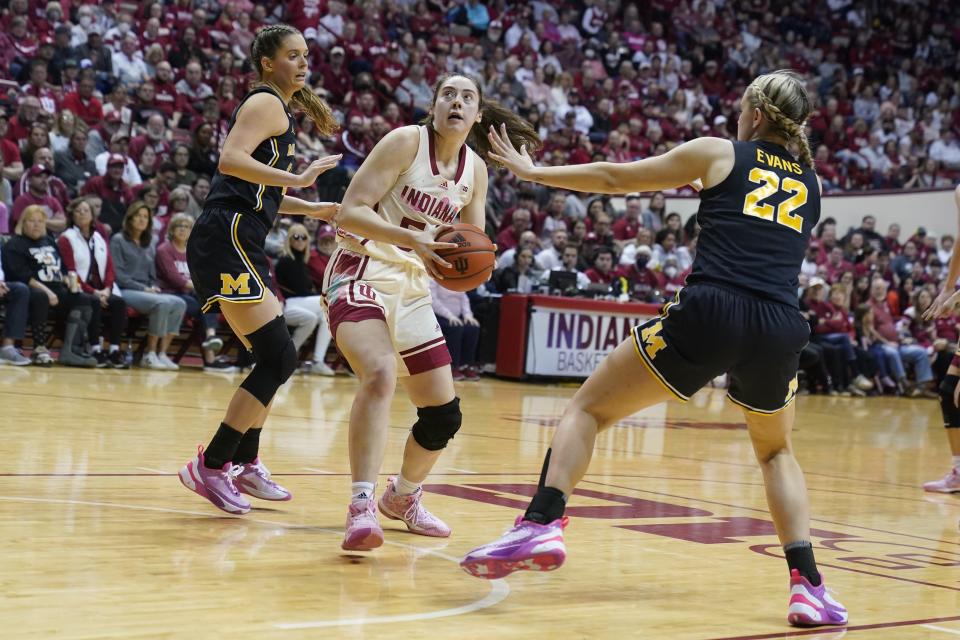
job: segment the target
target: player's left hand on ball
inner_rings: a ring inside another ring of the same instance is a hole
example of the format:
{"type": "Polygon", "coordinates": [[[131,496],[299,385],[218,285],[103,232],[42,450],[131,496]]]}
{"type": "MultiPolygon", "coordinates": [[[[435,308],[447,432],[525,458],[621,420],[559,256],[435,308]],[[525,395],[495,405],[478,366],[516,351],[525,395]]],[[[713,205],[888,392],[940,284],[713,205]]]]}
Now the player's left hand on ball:
{"type": "Polygon", "coordinates": [[[339,213],[341,205],[340,203],[330,202],[316,202],[308,215],[310,217],[330,222],[339,213]]]}
{"type": "Polygon", "coordinates": [[[436,267],[437,264],[450,269],[450,264],[436,253],[437,250],[457,248],[457,244],[453,243],[436,241],[436,236],[454,229],[449,225],[442,225],[433,229],[425,229],[414,233],[410,248],[421,258],[429,275],[435,279],[442,280],[443,276],[436,267]]]}

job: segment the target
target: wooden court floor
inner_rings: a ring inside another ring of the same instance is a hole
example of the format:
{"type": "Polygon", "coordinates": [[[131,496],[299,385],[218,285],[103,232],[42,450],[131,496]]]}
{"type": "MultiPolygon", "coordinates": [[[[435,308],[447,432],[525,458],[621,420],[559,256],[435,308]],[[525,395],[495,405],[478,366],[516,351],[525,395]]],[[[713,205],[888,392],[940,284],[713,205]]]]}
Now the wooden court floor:
{"type": "MultiPolygon", "coordinates": [[[[850,610],[849,630],[798,633],[786,625],[787,573],[765,506],[764,493],[739,412],[716,390],[701,391],[688,405],[660,405],[633,417],[601,437],[588,477],[571,503],[567,566],[552,574],[519,574],[498,582],[478,581],[455,565],[464,552],[506,530],[532,491],[553,426],[573,387],[503,382],[459,383],[466,423],[429,480],[427,505],[454,527],[448,541],[414,536],[386,520],[387,544],[371,554],[345,554],[339,547],[348,491],[347,421],[355,380],[298,376],[282,390],[262,441],[262,458],[294,495],[293,502],[261,503],[246,517],[227,517],[180,485],[174,474],[210,434],[240,377],[205,375],[199,372],[92,371],[6,367],[0,370],[0,639],[247,637],[251,638],[577,638],[752,639],[775,638],[960,638],[960,496],[925,495],[918,485],[946,472],[945,441],[935,401],[801,397],[795,442],[812,495],[816,554],[830,585],[850,610]]],[[[386,472],[394,471],[414,412],[400,393],[394,405],[386,472]]]]}

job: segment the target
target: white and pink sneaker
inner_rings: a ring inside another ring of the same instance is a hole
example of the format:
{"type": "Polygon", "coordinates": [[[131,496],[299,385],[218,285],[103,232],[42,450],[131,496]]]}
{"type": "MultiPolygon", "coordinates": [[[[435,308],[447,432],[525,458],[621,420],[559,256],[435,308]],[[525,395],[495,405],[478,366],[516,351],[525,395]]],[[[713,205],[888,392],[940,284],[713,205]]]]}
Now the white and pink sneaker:
{"type": "Polygon", "coordinates": [[[955,467],[941,479],[924,483],[923,487],[925,491],[931,492],[948,493],[955,493],[960,492],[960,472],[955,467]]]}
{"type": "Polygon", "coordinates": [[[847,625],[848,617],[847,610],[829,594],[821,577],[821,584],[815,587],[794,568],[790,578],[790,596],[787,621],[794,626],[807,627],[827,625],[847,625]]]}
{"type": "Polygon", "coordinates": [[[451,532],[450,527],[422,506],[422,488],[418,488],[414,494],[402,495],[395,490],[395,478],[391,477],[388,480],[386,489],[379,502],[379,508],[383,515],[390,519],[403,521],[411,532],[422,535],[434,537],[449,537],[451,532]]]}
{"type": "Polygon", "coordinates": [[[376,506],[374,499],[365,499],[353,500],[349,506],[344,539],[341,546],[343,550],[368,551],[381,546],[384,539],[383,532],[376,515],[376,506]]]}
{"type": "Polygon", "coordinates": [[[565,516],[545,525],[527,520],[521,515],[515,520],[515,526],[498,539],[469,552],[460,563],[461,568],[475,577],[487,579],[499,579],[519,570],[546,571],[556,570],[565,563],[566,555],[563,532],[570,520],[565,516]]]}
{"type": "Polygon", "coordinates": [[[222,469],[209,469],[205,466],[203,448],[201,444],[198,448],[197,456],[190,460],[178,473],[181,483],[190,490],[210,501],[213,505],[224,511],[234,514],[244,514],[250,512],[251,506],[247,499],[240,494],[234,483],[241,470],[240,466],[235,466],[227,462],[222,469]]]}
{"type": "Polygon", "coordinates": [[[241,492],[264,500],[277,501],[286,501],[292,499],[292,493],[272,480],[268,469],[257,458],[251,463],[240,465],[242,469],[236,477],[234,482],[237,489],[241,492]]]}

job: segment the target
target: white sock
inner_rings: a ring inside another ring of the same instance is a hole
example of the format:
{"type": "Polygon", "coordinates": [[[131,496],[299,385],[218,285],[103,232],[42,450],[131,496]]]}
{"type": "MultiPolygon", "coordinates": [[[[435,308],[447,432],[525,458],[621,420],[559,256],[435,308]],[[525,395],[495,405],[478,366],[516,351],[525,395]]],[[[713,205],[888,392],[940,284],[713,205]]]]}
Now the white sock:
{"type": "Polygon", "coordinates": [[[401,495],[411,495],[420,489],[420,483],[414,483],[407,480],[400,474],[398,474],[394,482],[394,487],[397,493],[401,495]]]}
{"type": "Polygon", "coordinates": [[[111,344],[109,351],[111,354],[116,352],[119,351],[119,345],[115,344],[111,344]]]}
{"type": "Polygon", "coordinates": [[[363,499],[371,499],[375,494],[375,483],[363,482],[352,482],[351,487],[352,501],[363,499]]]}
{"type": "Polygon", "coordinates": [[[93,345],[91,348],[91,353],[98,353],[102,351],[101,345],[97,344],[98,345],[93,345]]]}
{"type": "Polygon", "coordinates": [[[960,455],[953,455],[952,457],[954,470],[955,469],[959,471],[960,471],[960,455]]]}

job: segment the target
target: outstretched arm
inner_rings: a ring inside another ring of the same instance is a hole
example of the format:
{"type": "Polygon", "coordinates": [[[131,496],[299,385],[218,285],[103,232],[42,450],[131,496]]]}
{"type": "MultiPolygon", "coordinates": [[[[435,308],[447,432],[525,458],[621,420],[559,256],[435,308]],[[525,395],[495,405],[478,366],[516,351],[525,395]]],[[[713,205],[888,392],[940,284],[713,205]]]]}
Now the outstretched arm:
{"type": "Polygon", "coordinates": [[[327,156],[314,161],[300,174],[291,173],[260,162],[253,158],[252,153],[263,140],[281,135],[287,130],[288,122],[280,101],[274,96],[264,93],[252,96],[241,108],[234,124],[227,136],[219,159],[218,168],[220,172],[252,183],[281,187],[310,187],[319,174],[335,166],[341,155],[327,156]]]}
{"type": "Polygon", "coordinates": [[[555,187],[584,192],[614,194],[668,189],[696,183],[699,179],[706,186],[717,184],[728,174],[733,162],[732,144],[727,140],[707,137],[691,140],[676,147],[663,155],[627,163],[602,162],[568,166],[536,167],[523,146],[518,153],[507,139],[505,127],[498,132],[492,126],[488,135],[493,148],[490,157],[515,173],[519,178],[555,187]]]}
{"type": "Polygon", "coordinates": [[[302,215],[328,221],[332,220],[340,208],[339,203],[323,202],[312,202],[289,196],[284,195],[280,203],[278,211],[282,214],[293,215],[302,215]]]}

